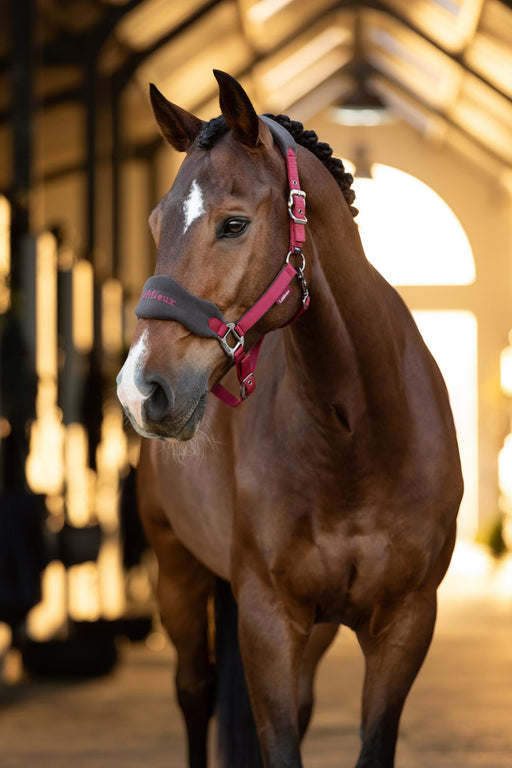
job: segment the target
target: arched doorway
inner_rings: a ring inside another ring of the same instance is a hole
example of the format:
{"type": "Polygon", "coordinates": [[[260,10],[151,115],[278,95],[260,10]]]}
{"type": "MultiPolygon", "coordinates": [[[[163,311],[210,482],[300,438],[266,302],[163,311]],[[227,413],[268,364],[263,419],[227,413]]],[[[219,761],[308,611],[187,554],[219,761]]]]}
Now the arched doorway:
{"type": "MultiPolygon", "coordinates": [[[[470,243],[460,223],[451,209],[431,188],[411,175],[386,165],[373,164],[370,177],[356,177],[354,184],[360,214],[356,218],[367,257],[389,282],[396,286],[466,286],[476,282],[475,264],[470,243]]],[[[465,483],[465,492],[459,518],[459,533],[466,538],[473,539],[477,533],[479,521],[478,504],[478,394],[477,371],[477,319],[471,311],[459,309],[427,310],[415,311],[412,305],[413,314],[426,342],[437,361],[447,384],[457,430],[465,483]]]]}

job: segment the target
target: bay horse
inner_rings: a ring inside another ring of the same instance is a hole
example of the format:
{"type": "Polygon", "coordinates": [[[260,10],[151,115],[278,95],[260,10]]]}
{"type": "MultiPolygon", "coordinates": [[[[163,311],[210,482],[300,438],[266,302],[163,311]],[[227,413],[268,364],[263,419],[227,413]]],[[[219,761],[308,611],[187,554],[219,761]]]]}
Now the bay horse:
{"type": "Polygon", "coordinates": [[[138,473],[138,496],[143,525],[159,562],[158,597],[163,623],[177,651],[176,693],[187,725],[189,768],[207,766],[207,732],[216,693],[223,767],[301,768],[300,744],[312,712],[314,671],[341,623],[354,630],[365,658],[360,755],[355,768],[393,768],[400,713],[430,644],[436,616],[436,592],[452,557],[462,482],[454,425],[444,381],[400,296],[366,260],[353,216],[351,178],[315,134],[285,117],[258,116],[246,92],[232,76],[216,71],[222,115],[207,123],[169,101],[151,85],[154,115],[167,142],[186,155],[172,187],[149,217],[158,252],[155,273],[147,282],[136,310],[139,318],[130,351],[118,378],[118,396],[132,424],[143,438],[138,473]],[[230,646],[216,681],[210,644],[211,601],[218,582],[217,638],[237,639],[255,727],[252,737],[240,723],[242,694],[231,690],[238,650],[230,646]],[[219,383],[226,374],[229,387],[241,385],[239,398],[219,383]],[[169,446],[188,443],[192,450],[174,452],[169,446]],[[260,349],[257,390],[254,369],[260,349]]]}

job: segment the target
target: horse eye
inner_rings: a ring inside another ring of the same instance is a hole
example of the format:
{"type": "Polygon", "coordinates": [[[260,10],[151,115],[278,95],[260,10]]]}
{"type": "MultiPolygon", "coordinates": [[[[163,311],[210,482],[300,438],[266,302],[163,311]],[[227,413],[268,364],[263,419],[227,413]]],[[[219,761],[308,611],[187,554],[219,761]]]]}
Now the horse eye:
{"type": "Polygon", "coordinates": [[[249,224],[249,223],[246,219],[238,218],[232,218],[225,221],[222,229],[221,236],[226,237],[237,237],[243,234],[246,230],[249,224]]]}

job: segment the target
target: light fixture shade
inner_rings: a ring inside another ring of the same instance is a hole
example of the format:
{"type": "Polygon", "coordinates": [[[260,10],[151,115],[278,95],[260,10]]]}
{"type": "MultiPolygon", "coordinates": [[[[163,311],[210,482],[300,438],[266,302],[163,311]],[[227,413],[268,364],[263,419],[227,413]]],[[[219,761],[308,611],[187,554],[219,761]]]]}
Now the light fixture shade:
{"type": "Polygon", "coordinates": [[[395,114],[379,96],[368,88],[365,80],[361,80],[343,99],[342,103],[332,108],[332,118],[337,123],[348,127],[367,126],[376,126],[391,122],[396,119],[395,114]]]}

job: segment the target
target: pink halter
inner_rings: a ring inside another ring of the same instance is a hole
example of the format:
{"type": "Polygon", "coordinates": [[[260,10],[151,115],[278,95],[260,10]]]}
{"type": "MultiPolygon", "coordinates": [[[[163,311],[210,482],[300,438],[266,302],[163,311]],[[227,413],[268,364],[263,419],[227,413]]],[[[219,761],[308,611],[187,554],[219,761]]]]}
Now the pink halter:
{"type": "Polygon", "coordinates": [[[262,116],[286,160],[289,187],[288,210],[290,217],[290,245],[283,267],[269,287],[257,301],[236,323],[225,321],[217,305],[193,295],[167,275],[154,275],[146,283],[134,313],[139,317],[178,321],[194,333],[204,337],[217,338],[224,352],[234,361],[240,386],[240,397],[235,397],[218,381],[212,388],[212,393],[230,407],[237,407],[253,392],[256,386],[254,371],[264,337],[248,351],[244,350],[245,335],[266,313],[274,304],[282,304],[291,292],[290,284],[294,278],[298,278],[302,291],[302,306],[291,322],[301,315],[309,306],[310,298],[304,274],[305,264],[302,246],[305,241],[305,193],[300,188],[297,165],[296,144],[290,133],[270,117],[262,116]],[[290,262],[296,259],[300,262],[296,267],[290,262]]]}

